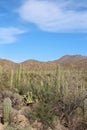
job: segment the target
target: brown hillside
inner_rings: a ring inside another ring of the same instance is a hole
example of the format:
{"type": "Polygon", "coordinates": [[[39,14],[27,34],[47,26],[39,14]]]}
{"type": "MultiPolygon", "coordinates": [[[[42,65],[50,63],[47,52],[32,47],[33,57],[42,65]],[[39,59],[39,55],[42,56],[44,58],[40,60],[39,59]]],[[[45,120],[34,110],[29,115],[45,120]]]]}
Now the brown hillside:
{"type": "Polygon", "coordinates": [[[55,63],[43,62],[42,62],[35,60],[29,60],[25,61],[21,63],[20,63],[24,69],[30,69],[28,70],[34,69],[32,70],[36,69],[34,70],[47,69],[51,69],[55,68],[56,64],[55,66],[55,63]]]}
{"type": "Polygon", "coordinates": [[[0,59],[0,66],[4,68],[5,69],[17,69],[18,68],[18,64],[12,61],[5,59],[0,59]]]}
{"type": "Polygon", "coordinates": [[[71,68],[69,67],[74,66],[78,68],[87,68],[87,58],[86,56],[76,55],[66,55],[60,58],[60,59],[48,62],[42,62],[35,60],[29,60],[22,62],[18,64],[12,61],[4,59],[0,59],[0,66],[4,67],[2,68],[13,69],[17,69],[19,66],[20,65],[24,68],[22,69],[33,70],[41,70],[39,69],[48,70],[55,69],[55,67],[59,64],[66,66],[68,69],[68,67],[71,68]]]}
{"type": "Polygon", "coordinates": [[[66,55],[60,58],[60,59],[53,61],[60,64],[65,64],[70,63],[68,64],[73,63],[77,63],[82,61],[83,60],[87,60],[87,57],[86,56],[76,55],[66,55]]]}

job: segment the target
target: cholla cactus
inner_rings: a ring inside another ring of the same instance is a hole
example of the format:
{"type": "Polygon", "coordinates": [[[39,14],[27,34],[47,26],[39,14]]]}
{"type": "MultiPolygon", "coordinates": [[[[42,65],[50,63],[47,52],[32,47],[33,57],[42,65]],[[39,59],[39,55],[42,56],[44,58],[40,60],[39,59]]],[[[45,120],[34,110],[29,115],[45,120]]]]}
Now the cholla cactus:
{"type": "Polygon", "coordinates": [[[4,101],[4,105],[3,103],[4,109],[4,122],[5,124],[9,124],[10,122],[10,116],[12,105],[10,98],[5,98],[4,101]]]}

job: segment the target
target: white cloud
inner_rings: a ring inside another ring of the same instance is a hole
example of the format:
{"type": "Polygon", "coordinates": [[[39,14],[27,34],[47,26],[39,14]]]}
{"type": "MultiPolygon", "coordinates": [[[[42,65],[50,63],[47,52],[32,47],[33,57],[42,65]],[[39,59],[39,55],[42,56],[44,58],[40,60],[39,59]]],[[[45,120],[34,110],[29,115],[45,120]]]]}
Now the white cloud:
{"type": "MultiPolygon", "coordinates": [[[[26,0],[21,6],[18,11],[19,14],[22,19],[26,21],[30,22],[36,25],[41,29],[46,31],[57,32],[86,32],[87,30],[87,10],[78,10],[78,8],[81,8],[81,3],[83,3],[79,1],[79,6],[77,0],[77,7],[72,0],[67,0],[69,1],[63,0],[63,2],[60,1],[60,0],[53,2],[55,1],[49,0],[51,1],[43,0],[26,0]]],[[[82,7],[86,5],[84,4],[83,4],[82,7]]]]}
{"type": "Polygon", "coordinates": [[[0,27],[0,44],[6,44],[15,42],[17,40],[16,35],[18,35],[24,33],[25,31],[14,27],[10,27],[6,28],[0,27]]]}

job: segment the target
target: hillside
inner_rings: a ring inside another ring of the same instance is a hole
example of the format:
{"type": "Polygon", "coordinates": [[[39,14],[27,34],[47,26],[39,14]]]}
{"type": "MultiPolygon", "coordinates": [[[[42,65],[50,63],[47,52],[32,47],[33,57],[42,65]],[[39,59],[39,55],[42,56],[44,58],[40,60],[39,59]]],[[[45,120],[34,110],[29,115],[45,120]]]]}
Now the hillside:
{"type": "Polygon", "coordinates": [[[70,63],[68,64],[72,63],[76,63],[79,62],[83,60],[87,60],[87,57],[86,56],[76,55],[66,55],[64,56],[59,59],[54,61],[55,62],[61,64],[65,64],[70,63]]]}
{"type": "Polygon", "coordinates": [[[12,61],[5,59],[0,59],[0,66],[4,68],[5,69],[17,69],[18,68],[18,64],[12,61]]]}
{"type": "Polygon", "coordinates": [[[32,69],[30,70],[36,69],[34,70],[43,69],[53,69],[59,64],[60,64],[67,67],[75,66],[76,67],[87,68],[87,58],[86,56],[76,55],[66,55],[64,56],[59,59],[53,61],[47,62],[43,62],[35,60],[27,60],[23,62],[19,63],[19,64],[9,60],[5,59],[0,59],[0,66],[4,67],[2,68],[12,69],[16,69],[21,65],[23,69],[28,69],[28,70],[32,69]]]}
{"type": "Polygon", "coordinates": [[[77,68],[81,69],[79,68],[86,69],[87,69],[87,56],[75,55],[66,55],[57,60],[53,61],[54,63],[59,64],[66,67],[70,68],[73,67],[77,68]]]}
{"type": "Polygon", "coordinates": [[[42,69],[52,69],[56,67],[56,64],[52,62],[43,62],[35,60],[26,60],[28,61],[23,61],[25,62],[20,63],[24,69],[37,69],[35,70],[42,69]]]}

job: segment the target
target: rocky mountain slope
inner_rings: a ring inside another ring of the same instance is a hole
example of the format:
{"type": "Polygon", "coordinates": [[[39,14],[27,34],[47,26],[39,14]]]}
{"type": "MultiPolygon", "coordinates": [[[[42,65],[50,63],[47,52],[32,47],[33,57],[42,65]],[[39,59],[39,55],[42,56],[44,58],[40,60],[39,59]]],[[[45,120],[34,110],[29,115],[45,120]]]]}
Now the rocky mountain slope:
{"type": "Polygon", "coordinates": [[[87,68],[87,56],[75,55],[66,55],[64,56],[59,59],[53,61],[47,62],[43,62],[35,60],[29,60],[19,63],[19,64],[9,60],[5,59],[0,59],[0,66],[4,68],[11,69],[16,69],[20,67],[20,64],[23,68],[24,69],[30,69],[28,70],[33,69],[38,69],[36,70],[41,69],[53,69],[59,64],[64,65],[68,67],[72,65],[78,67],[82,67],[80,68],[84,67],[87,68]]]}

